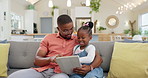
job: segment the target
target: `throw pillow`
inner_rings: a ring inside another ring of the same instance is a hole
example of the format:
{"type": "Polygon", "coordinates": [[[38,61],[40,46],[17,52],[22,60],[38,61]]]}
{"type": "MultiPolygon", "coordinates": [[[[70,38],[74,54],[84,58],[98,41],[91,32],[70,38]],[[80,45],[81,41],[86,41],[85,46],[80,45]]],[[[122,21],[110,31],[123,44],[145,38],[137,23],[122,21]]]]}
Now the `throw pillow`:
{"type": "Polygon", "coordinates": [[[139,41],[127,39],[123,39],[125,40],[122,42],[129,43],[143,43],[143,41],[139,41]]]}
{"type": "Polygon", "coordinates": [[[7,39],[0,41],[0,43],[7,43],[7,39]]]}
{"type": "Polygon", "coordinates": [[[148,47],[147,49],[148,45],[147,43],[123,43],[115,42],[114,49],[112,56],[110,68],[108,75],[108,78],[148,78],[148,47]]]}
{"type": "Polygon", "coordinates": [[[143,41],[143,43],[148,43],[148,41],[143,41]]]}
{"type": "Polygon", "coordinates": [[[8,59],[8,55],[10,44],[9,43],[5,43],[5,44],[0,43],[0,76],[7,76],[7,65],[8,59]]]}

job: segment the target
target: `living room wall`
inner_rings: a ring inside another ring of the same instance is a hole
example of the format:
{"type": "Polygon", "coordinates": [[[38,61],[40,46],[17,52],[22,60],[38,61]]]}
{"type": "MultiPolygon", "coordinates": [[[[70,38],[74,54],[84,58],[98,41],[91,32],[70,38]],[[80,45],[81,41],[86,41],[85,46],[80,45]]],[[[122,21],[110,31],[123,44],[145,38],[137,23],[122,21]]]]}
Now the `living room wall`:
{"type": "MultiPolygon", "coordinates": [[[[117,8],[122,5],[120,5],[120,4],[112,0],[101,0],[101,4],[100,11],[98,13],[94,13],[94,18],[92,19],[94,23],[95,20],[98,20],[100,23],[100,25],[108,29],[102,32],[105,33],[111,33],[111,31],[114,31],[116,33],[123,33],[124,28],[125,29],[127,29],[130,27],[124,24],[130,20],[132,20],[136,19],[132,11],[128,11],[123,14],[119,15],[116,14],[117,8]],[[105,22],[107,17],[111,15],[114,15],[118,17],[119,21],[119,26],[117,28],[113,29],[113,30],[107,27],[105,22]]],[[[70,10],[76,8],[74,7],[79,7],[82,5],[79,3],[84,2],[86,1],[84,0],[76,0],[73,2],[72,0],[72,6],[70,8],[66,6],[66,1],[68,0],[55,0],[53,1],[54,5],[55,5],[59,7],[59,15],[63,13],[65,11],[67,11],[69,15],[71,15],[70,10]]],[[[51,14],[52,9],[48,7],[48,0],[42,0],[40,1],[36,4],[35,5],[36,9],[38,13],[38,18],[43,17],[52,17],[51,14]]],[[[38,25],[40,29],[40,22],[38,19],[38,25]]]]}
{"type": "Polygon", "coordinates": [[[9,12],[10,14],[10,9],[9,4],[10,6],[10,0],[1,0],[0,3],[0,40],[6,39],[10,39],[9,38],[11,34],[11,28],[10,21],[10,17],[9,12]]]}
{"type": "MultiPolygon", "coordinates": [[[[23,17],[23,21],[24,21],[25,21],[25,10],[27,9],[27,5],[31,4],[29,3],[24,0],[13,0],[12,2],[11,0],[10,8],[11,6],[10,11],[11,13],[15,13],[15,14],[23,17]]],[[[23,22],[23,26],[22,25],[23,29],[25,27],[25,23],[23,22]]]]}
{"type": "Polygon", "coordinates": [[[1,0],[0,3],[0,23],[1,21],[0,26],[0,40],[7,39],[9,40],[11,35],[11,26],[10,13],[12,13],[12,12],[16,14],[24,17],[26,6],[26,5],[30,4],[28,3],[24,0],[25,1],[21,0],[1,0]],[[5,11],[5,16],[4,14],[5,11]]]}
{"type": "Polygon", "coordinates": [[[127,22],[130,20],[134,20],[135,18],[134,13],[131,11],[127,11],[122,14],[116,14],[116,10],[117,11],[119,6],[121,6],[119,3],[115,2],[112,0],[102,0],[101,3],[101,5],[99,13],[95,13],[94,17],[96,17],[94,19],[99,21],[100,22],[100,26],[102,26],[108,29],[102,32],[107,33],[112,33],[110,32],[114,31],[114,33],[123,33],[124,28],[125,29],[128,29],[129,27],[129,25],[126,25],[126,21],[127,22]],[[119,23],[118,27],[117,27],[113,29],[108,28],[105,22],[108,16],[111,16],[109,15],[114,15],[118,17],[119,21],[119,23]]]}
{"type": "Polygon", "coordinates": [[[10,7],[12,8],[10,8],[11,12],[13,12],[18,15],[23,16],[25,15],[25,11],[27,7],[27,3],[24,2],[27,2],[22,0],[24,3],[24,4],[21,2],[17,0],[12,0],[14,1],[11,1],[10,7]]]}

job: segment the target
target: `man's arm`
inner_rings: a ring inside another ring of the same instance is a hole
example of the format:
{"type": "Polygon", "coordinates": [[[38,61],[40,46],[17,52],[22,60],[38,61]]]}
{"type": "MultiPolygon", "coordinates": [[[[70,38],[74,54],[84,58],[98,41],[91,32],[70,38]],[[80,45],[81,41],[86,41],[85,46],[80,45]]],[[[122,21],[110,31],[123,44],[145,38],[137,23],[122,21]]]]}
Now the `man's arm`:
{"type": "Polygon", "coordinates": [[[100,56],[98,52],[94,53],[96,54],[95,58],[92,64],[90,65],[94,68],[99,67],[103,61],[101,56],[100,56]]]}
{"type": "Polygon", "coordinates": [[[42,51],[44,50],[38,50],[36,55],[35,58],[34,64],[38,66],[43,66],[49,64],[51,62],[50,57],[45,57],[47,53],[47,52],[42,51]]]}
{"type": "Polygon", "coordinates": [[[97,51],[95,57],[95,58],[92,64],[90,65],[82,65],[82,68],[76,68],[73,70],[74,72],[75,73],[83,75],[87,74],[87,72],[91,71],[91,66],[94,68],[99,67],[103,61],[101,57],[97,51]]]}

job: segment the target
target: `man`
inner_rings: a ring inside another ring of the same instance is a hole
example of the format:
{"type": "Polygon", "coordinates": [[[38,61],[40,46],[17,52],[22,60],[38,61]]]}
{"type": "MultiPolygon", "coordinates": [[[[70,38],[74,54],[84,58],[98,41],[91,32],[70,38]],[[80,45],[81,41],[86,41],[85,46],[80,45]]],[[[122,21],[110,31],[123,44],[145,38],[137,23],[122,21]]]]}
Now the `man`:
{"type": "MultiPolygon", "coordinates": [[[[68,15],[60,15],[57,20],[58,27],[57,28],[59,32],[59,33],[52,34],[46,35],[44,39],[42,41],[36,55],[34,64],[41,67],[37,68],[34,68],[22,70],[15,72],[8,77],[9,78],[69,78],[67,74],[62,73],[58,65],[54,62],[56,57],[59,55],[65,56],[69,56],[72,55],[72,51],[74,46],[77,44],[76,40],[76,36],[72,36],[73,30],[73,23],[71,19],[68,15]]],[[[99,56],[97,52],[96,55],[94,62],[89,66],[90,65],[83,65],[82,68],[75,68],[74,71],[75,73],[84,75],[92,69],[99,66],[101,64],[102,60],[100,56],[99,56]]]]}

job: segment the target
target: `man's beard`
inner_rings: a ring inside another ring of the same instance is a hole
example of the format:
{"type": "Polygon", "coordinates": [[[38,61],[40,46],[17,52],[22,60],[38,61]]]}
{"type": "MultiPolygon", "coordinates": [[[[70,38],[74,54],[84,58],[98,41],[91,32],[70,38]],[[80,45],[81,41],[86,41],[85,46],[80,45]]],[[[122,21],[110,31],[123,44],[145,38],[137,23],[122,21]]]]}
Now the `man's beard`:
{"type": "Polygon", "coordinates": [[[71,35],[70,37],[63,36],[60,34],[61,37],[68,40],[71,39],[71,35]]]}

